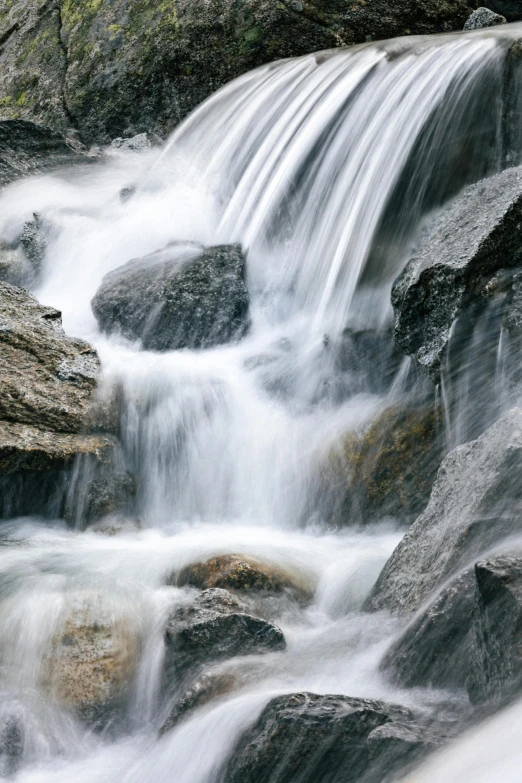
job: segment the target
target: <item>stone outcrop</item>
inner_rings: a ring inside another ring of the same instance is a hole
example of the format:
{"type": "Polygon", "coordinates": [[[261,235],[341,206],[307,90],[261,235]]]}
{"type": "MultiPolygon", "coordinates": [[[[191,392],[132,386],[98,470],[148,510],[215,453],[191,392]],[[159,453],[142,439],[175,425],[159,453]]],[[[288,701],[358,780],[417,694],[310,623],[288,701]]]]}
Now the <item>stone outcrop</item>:
{"type": "Polygon", "coordinates": [[[471,702],[497,704],[516,697],[522,688],[522,561],[521,557],[499,556],[476,563],[475,567],[476,585],[476,606],[473,613],[472,634],[471,669],[467,684],[471,702]]]}
{"type": "Polygon", "coordinates": [[[421,755],[436,747],[437,742],[429,732],[415,725],[408,709],[379,702],[340,696],[309,693],[295,693],[274,698],[268,704],[255,724],[243,734],[232,754],[223,778],[224,783],[257,783],[262,780],[277,783],[298,780],[302,783],[375,783],[396,778],[391,776],[399,769],[403,770],[421,755]]]}
{"type": "Polygon", "coordinates": [[[471,14],[464,26],[464,30],[471,30],[485,28],[508,23],[505,17],[492,11],[491,9],[484,7],[480,7],[471,14]]]}
{"type": "Polygon", "coordinates": [[[336,0],[328,5],[318,0],[238,0],[163,0],[145,3],[140,0],[99,0],[87,3],[80,0],[0,0],[0,119],[29,119],[63,131],[77,128],[85,143],[104,143],[114,137],[152,131],[165,135],[199,103],[226,82],[266,62],[340,46],[403,35],[461,30],[477,0],[336,0]]]}
{"type": "Polygon", "coordinates": [[[385,609],[403,614],[416,610],[429,597],[430,593],[470,561],[509,534],[520,529],[522,502],[522,486],[520,482],[520,472],[522,468],[522,409],[513,409],[476,440],[456,448],[444,460],[437,476],[428,506],[410,528],[385,566],[366,604],[366,608],[372,610],[385,609]]]}
{"type": "Polygon", "coordinates": [[[145,349],[160,351],[187,348],[195,349],[211,347],[243,337],[249,326],[249,298],[245,283],[245,259],[239,246],[218,246],[206,249],[194,244],[175,243],[142,259],[133,260],[106,275],[92,302],[92,308],[101,329],[107,332],[118,332],[130,339],[140,339],[145,349]]]}
{"type": "Polygon", "coordinates": [[[426,237],[419,251],[408,263],[394,285],[392,298],[395,314],[395,343],[401,351],[415,357],[420,364],[427,369],[433,379],[438,380],[453,326],[458,316],[479,299],[487,299],[488,289],[500,271],[522,265],[522,236],[519,227],[522,217],[522,167],[509,169],[469,187],[442,214],[426,237]]]}

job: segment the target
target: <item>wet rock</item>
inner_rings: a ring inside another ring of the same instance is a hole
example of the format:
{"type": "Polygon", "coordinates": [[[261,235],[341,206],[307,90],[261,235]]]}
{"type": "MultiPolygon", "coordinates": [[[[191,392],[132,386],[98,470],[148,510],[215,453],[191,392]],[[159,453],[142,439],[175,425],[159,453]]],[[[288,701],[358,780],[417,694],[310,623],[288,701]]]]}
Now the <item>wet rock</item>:
{"type": "Polygon", "coordinates": [[[395,314],[395,341],[400,350],[415,357],[420,364],[427,369],[433,379],[438,380],[453,325],[458,316],[481,294],[487,281],[499,271],[522,265],[522,242],[519,226],[522,216],[522,167],[509,169],[467,188],[440,217],[417,253],[408,263],[394,285],[392,297],[395,314]]]}
{"type": "Polygon", "coordinates": [[[142,133],[129,138],[117,138],[112,141],[111,147],[124,151],[139,152],[152,149],[152,147],[161,144],[161,140],[156,134],[142,133]]]}
{"type": "MultiPolygon", "coordinates": [[[[89,163],[89,158],[75,150],[66,142],[64,138],[52,130],[33,123],[16,120],[0,121],[0,187],[22,177],[56,170],[64,166],[81,163],[89,163]]],[[[0,109],[0,113],[5,115],[5,111],[0,109]]]]}
{"type": "Polygon", "coordinates": [[[215,588],[243,592],[278,594],[286,592],[303,600],[309,600],[311,596],[311,590],[297,574],[288,573],[281,569],[256,559],[240,555],[225,555],[212,558],[204,563],[195,563],[182,570],[179,574],[171,579],[170,583],[180,586],[186,585],[204,590],[215,588]]]}
{"type": "Polygon", "coordinates": [[[381,669],[389,674],[396,683],[405,687],[429,686],[439,688],[464,687],[470,671],[471,632],[472,614],[476,603],[474,570],[470,569],[457,577],[411,622],[401,636],[387,652],[381,663],[381,669]]]}
{"type": "Polygon", "coordinates": [[[337,345],[330,346],[330,338],[325,335],[325,347],[336,351],[335,367],[339,373],[348,373],[350,394],[371,392],[378,394],[385,393],[389,388],[404,358],[394,345],[392,328],[386,328],[381,330],[367,329],[346,329],[337,345]]]}
{"type": "Polygon", "coordinates": [[[19,247],[14,247],[6,242],[0,240],[0,281],[11,285],[24,287],[32,278],[32,268],[28,259],[19,247]]]}
{"type": "Polygon", "coordinates": [[[139,638],[131,618],[123,612],[112,610],[104,596],[91,593],[77,593],[69,598],[69,604],[59,631],[54,638],[44,663],[43,674],[43,686],[59,704],[73,710],[88,723],[106,722],[120,709],[128,691],[128,687],[136,666],[140,649],[139,638]]]}
{"type": "Polygon", "coordinates": [[[160,736],[172,730],[192,711],[203,706],[212,700],[233,690],[236,684],[236,677],[230,672],[213,672],[208,674],[202,674],[177,698],[160,730],[160,736]]]}
{"type": "Polygon", "coordinates": [[[114,0],[110,3],[86,3],[81,0],[18,0],[14,3],[4,2],[0,19],[0,38],[3,42],[0,58],[0,119],[29,119],[65,131],[74,122],[86,144],[107,143],[115,137],[153,131],[165,136],[206,97],[232,79],[264,63],[321,50],[400,35],[433,33],[461,29],[476,3],[464,0],[369,0],[364,3],[324,2],[313,0],[283,3],[276,0],[241,0],[225,3],[220,0],[184,0],[144,3],[140,0],[114,0]]]}
{"type": "Polygon", "coordinates": [[[508,23],[505,17],[492,11],[488,8],[484,7],[480,7],[471,14],[464,26],[464,30],[472,30],[490,27],[508,23]]]}
{"type": "Polygon", "coordinates": [[[522,468],[522,410],[513,409],[476,440],[456,448],[444,459],[435,482],[428,506],[410,528],[385,566],[366,604],[366,608],[372,610],[386,609],[393,612],[406,613],[418,609],[433,590],[496,542],[521,528],[522,486],[520,482],[520,472],[522,468]]]}
{"type": "Polygon", "coordinates": [[[0,717],[0,774],[6,777],[11,776],[16,773],[22,764],[26,738],[22,715],[12,712],[5,712],[0,717]]]}
{"type": "Polygon", "coordinates": [[[246,606],[225,590],[216,588],[202,592],[189,606],[176,608],[168,618],[165,634],[167,676],[178,679],[188,671],[202,664],[250,654],[258,654],[285,649],[286,644],[281,630],[273,624],[248,614],[246,606]]]}
{"type": "Polygon", "coordinates": [[[443,447],[436,409],[429,407],[394,407],[384,410],[364,432],[357,431],[347,434],[339,447],[330,454],[323,470],[324,476],[323,484],[327,493],[338,498],[331,515],[333,520],[340,520],[342,524],[353,524],[371,522],[390,515],[409,523],[426,507],[435,478],[443,456],[443,447]]]}
{"type": "Polygon", "coordinates": [[[522,687],[522,558],[508,556],[500,556],[476,563],[475,570],[477,591],[476,598],[476,607],[473,614],[471,668],[468,684],[468,693],[473,703],[497,703],[516,697],[522,687]]]}
{"type": "Polygon", "coordinates": [[[245,283],[245,259],[239,246],[219,246],[205,249],[195,244],[173,243],[162,250],[144,258],[134,260],[106,275],[92,303],[92,309],[102,330],[109,332],[119,331],[129,339],[141,339],[144,349],[161,351],[185,348],[207,348],[244,337],[249,325],[249,298],[245,283]]]}
{"type": "Polygon", "coordinates": [[[255,724],[244,733],[233,751],[222,779],[224,783],[257,783],[261,781],[280,783],[297,780],[301,783],[378,783],[407,766],[434,747],[435,741],[419,727],[410,722],[413,716],[407,709],[379,702],[342,696],[295,693],[274,698],[268,704],[255,724]]]}
{"type": "Polygon", "coordinates": [[[49,241],[49,237],[52,229],[51,224],[38,213],[34,213],[32,220],[25,223],[20,240],[20,245],[24,253],[30,264],[32,279],[37,279],[41,272],[45,255],[49,241]]]}

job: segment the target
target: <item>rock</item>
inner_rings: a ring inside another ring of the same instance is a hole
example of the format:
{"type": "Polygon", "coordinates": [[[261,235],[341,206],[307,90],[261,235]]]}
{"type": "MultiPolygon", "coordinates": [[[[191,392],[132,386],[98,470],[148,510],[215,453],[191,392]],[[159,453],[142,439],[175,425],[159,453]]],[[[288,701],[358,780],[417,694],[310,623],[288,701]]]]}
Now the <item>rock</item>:
{"type": "MultiPolygon", "coordinates": [[[[53,171],[62,167],[74,164],[91,162],[88,157],[76,151],[59,135],[48,128],[36,125],[31,122],[15,121],[0,121],[0,187],[21,177],[53,171]]],[[[5,104],[0,110],[0,114],[4,113],[5,104]]],[[[2,24],[0,11],[0,28],[2,24]]],[[[0,63],[3,58],[0,53],[0,63]]]]}
{"type": "Polygon", "coordinates": [[[494,705],[518,696],[522,687],[522,558],[509,556],[500,556],[476,563],[475,570],[477,591],[476,598],[476,607],[473,613],[471,667],[468,683],[468,693],[473,704],[487,702],[494,705]]]}
{"type": "Polygon", "coordinates": [[[392,516],[409,523],[426,507],[434,480],[443,456],[443,447],[437,411],[431,406],[416,408],[392,407],[383,411],[364,432],[354,431],[345,436],[339,447],[330,453],[323,469],[324,477],[322,483],[325,491],[338,499],[331,514],[333,521],[337,519],[344,524],[353,524],[377,521],[385,516],[392,516]]]}
{"type": "Polygon", "coordinates": [[[214,557],[203,563],[191,564],[168,582],[180,586],[189,586],[204,590],[215,588],[243,592],[279,594],[286,592],[303,600],[310,600],[312,592],[303,579],[299,579],[299,575],[286,572],[265,562],[241,555],[226,555],[214,557]]]}
{"type": "MultiPolygon", "coordinates": [[[[335,368],[339,372],[348,374],[349,394],[368,393],[382,394],[388,391],[404,357],[395,347],[391,327],[380,330],[370,329],[345,329],[338,344],[333,343],[333,348],[336,352],[335,368]]],[[[325,336],[325,346],[330,349],[330,338],[325,336]]]]}
{"type": "Polygon", "coordinates": [[[176,700],[159,732],[160,736],[172,730],[192,711],[203,706],[213,699],[232,691],[236,683],[236,679],[231,672],[213,672],[199,676],[183,694],[176,700]]]}
{"type": "Polygon", "coordinates": [[[152,149],[160,140],[151,134],[145,133],[141,133],[129,138],[117,138],[112,141],[111,147],[124,151],[138,152],[152,149]]]}
{"type": "Polygon", "coordinates": [[[446,347],[455,321],[484,288],[488,281],[500,270],[520,266],[522,259],[522,235],[518,228],[522,217],[522,166],[502,172],[467,188],[440,217],[417,253],[408,263],[393,287],[392,298],[395,314],[395,341],[400,350],[415,357],[420,364],[427,369],[433,379],[438,381],[446,347]]]}
{"type": "Polygon", "coordinates": [[[61,313],[53,308],[40,305],[36,299],[24,290],[0,282],[0,372],[2,379],[0,390],[0,419],[33,425],[39,428],[74,433],[81,432],[91,404],[99,370],[99,360],[93,348],[83,341],[67,337],[61,327],[61,313]]]}
{"type": "Polygon", "coordinates": [[[22,764],[26,739],[23,717],[15,712],[1,715],[0,720],[0,775],[7,777],[11,777],[18,771],[22,764]]]}
{"type": "Polygon", "coordinates": [[[490,27],[508,23],[505,17],[492,11],[488,8],[480,7],[471,14],[464,26],[464,30],[472,30],[490,27]]]}
{"type": "Polygon", "coordinates": [[[166,652],[166,672],[172,671],[176,679],[204,663],[218,661],[238,656],[284,650],[286,646],[283,634],[279,628],[271,623],[246,613],[246,607],[227,591],[216,588],[202,592],[189,607],[179,607],[170,614],[167,622],[165,634],[166,652]]]}
{"type": "Polygon", "coordinates": [[[45,660],[43,670],[43,686],[59,704],[74,711],[88,723],[107,722],[121,706],[124,701],[138,660],[140,645],[138,634],[130,616],[112,609],[103,595],[85,592],[71,595],[59,632],[53,639],[45,660]]]}
{"type": "Polygon", "coordinates": [[[388,775],[402,769],[435,745],[419,727],[411,723],[413,716],[407,709],[379,702],[342,696],[296,693],[272,698],[255,724],[245,731],[232,753],[223,777],[223,783],[257,783],[264,780],[273,783],[287,783],[294,780],[300,783],[377,783],[383,780],[383,771],[388,775]]]}
{"type": "Polygon", "coordinates": [[[410,528],[386,564],[366,604],[366,608],[373,611],[384,609],[399,613],[413,612],[428,598],[431,592],[468,563],[504,537],[520,529],[520,513],[522,509],[522,486],[520,482],[520,471],[522,467],[522,409],[514,408],[476,440],[456,448],[444,459],[435,482],[428,506],[410,528]]]}
{"type": "Polygon", "coordinates": [[[220,246],[204,249],[199,245],[175,243],[145,258],[133,260],[105,276],[99,289],[92,302],[92,308],[101,329],[107,332],[119,331],[129,339],[141,339],[144,348],[148,350],[165,350],[209,348],[244,336],[249,326],[248,308],[249,298],[244,280],[245,270],[245,259],[239,246],[220,246]]]}
{"type": "Polygon", "coordinates": [[[226,82],[266,62],[342,46],[401,35],[433,33],[461,29],[477,2],[469,0],[372,0],[350,3],[340,0],[327,4],[318,0],[280,2],[276,0],[182,0],[145,3],[141,0],[117,0],[86,3],[82,0],[4,0],[0,6],[0,39],[3,43],[0,58],[0,117],[6,119],[29,119],[65,132],[73,123],[86,143],[108,143],[113,137],[153,131],[165,136],[198,104],[226,82]]]}
{"type": "Polygon", "coordinates": [[[20,244],[23,251],[30,264],[33,279],[37,279],[42,269],[43,264],[49,240],[49,236],[52,228],[50,223],[43,218],[39,213],[34,213],[33,220],[25,223],[20,240],[20,244]]]}
{"type": "Polygon", "coordinates": [[[19,286],[24,287],[32,278],[32,268],[30,263],[20,248],[16,246],[14,247],[8,243],[0,240],[0,282],[4,282],[14,286],[19,286]]]}
{"type": "Polygon", "coordinates": [[[470,655],[471,643],[470,636],[472,612],[475,606],[475,572],[471,568],[457,577],[411,622],[401,636],[390,648],[381,662],[381,669],[389,674],[396,684],[405,687],[424,687],[447,688],[464,687],[470,671],[470,655]]]}

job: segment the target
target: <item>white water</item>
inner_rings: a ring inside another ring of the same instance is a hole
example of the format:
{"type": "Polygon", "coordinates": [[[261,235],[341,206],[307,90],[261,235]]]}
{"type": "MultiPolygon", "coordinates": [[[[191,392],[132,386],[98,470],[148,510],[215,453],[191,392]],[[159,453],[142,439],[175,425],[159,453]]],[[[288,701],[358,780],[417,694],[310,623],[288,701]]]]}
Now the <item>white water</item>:
{"type": "Polygon", "coordinates": [[[365,384],[340,377],[323,336],[337,340],[344,327],[374,328],[388,323],[390,286],[421,218],[464,184],[501,164],[500,101],[490,101],[501,89],[506,42],[521,32],[514,27],[485,33],[373,45],[263,68],[226,87],[185,122],[162,151],[141,154],[113,152],[101,167],[14,184],[0,196],[0,236],[13,239],[36,210],[55,224],[38,299],[62,309],[65,331],[92,341],[101,355],[105,386],[121,385],[126,404],[123,435],[126,458],[140,479],[139,512],[142,530],[115,536],[66,530],[62,524],[20,519],[4,525],[0,569],[0,682],[8,707],[21,717],[25,728],[24,760],[16,781],[97,781],[212,783],[241,731],[274,694],[302,689],[387,699],[432,712],[448,694],[395,691],[378,672],[378,662],[398,626],[387,618],[362,615],[358,610],[401,534],[389,519],[366,528],[332,532],[328,513],[312,492],[319,463],[345,433],[364,424],[403,393],[407,367],[379,397],[365,384]],[[162,626],[167,610],[187,592],[165,586],[168,577],[186,565],[216,554],[239,553],[263,558],[305,581],[315,592],[309,609],[285,605],[276,619],[286,635],[288,651],[231,662],[238,675],[238,690],[205,708],[160,741],[156,737],[168,707],[161,692],[162,626]],[[251,334],[240,344],[197,353],[188,351],[155,354],[98,333],[89,304],[106,272],[175,240],[209,243],[240,241],[246,250],[253,323],[251,334]],[[75,601],[88,601],[89,611],[121,624],[140,649],[128,705],[112,735],[94,735],[49,696],[42,684],[45,653],[75,601]],[[459,145],[469,145],[471,163],[464,173],[457,167],[459,145]],[[136,195],[122,204],[119,189],[136,184],[136,195]]]}

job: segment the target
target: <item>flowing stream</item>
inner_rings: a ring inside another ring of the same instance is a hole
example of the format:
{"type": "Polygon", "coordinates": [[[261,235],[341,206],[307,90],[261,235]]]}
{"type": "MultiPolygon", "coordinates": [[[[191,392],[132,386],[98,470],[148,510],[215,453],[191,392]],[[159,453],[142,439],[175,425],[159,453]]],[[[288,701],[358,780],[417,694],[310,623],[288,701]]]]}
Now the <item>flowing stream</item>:
{"type": "MultiPolygon", "coordinates": [[[[54,226],[37,299],[62,310],[65,331],[94,343],[103,362],[103,387],[123,390],[123,456],[139,480],[137,529],[132,519],[117,536],[71,529],[59,520],[21,519],[4,522],[0,531],[0,725],[3,739],[13,725],[24,727],[21,766],[4,759],[3,775],[21,782],[214,783],[241,732],[274,694],[302,690],[380,698],[431,713],[465,695],[393,688],[377,667],[400,622],[360,612],[361,605],[403,532],[402,520],[378,519],[365,526],[338,526],[331,507],[317,491],[317,470],[343,437],[408,395],[438,393],[418,380],[406,357],[390,378],[380,369],[385,351],[370,357],[358,373],[339,369],[335,350],[347,330],[372,330],[389,342],[391,285],[426,224],[464,185],[519,159],[519,135],[504,128],[506,51],[522,30],[513,25],[475,33],[406,39],[314,55],[266,66],[237,80],[214,95],[180,126],[163,148],[139,153],[110,150],[101,164],[12,184],[0,197],[0,236],[13,239],[34,212],[41,212],[54,226]],[[169,608],[188,592],[165,584],[187,564],[234,552],[261,558],[285,570],[315,593],[311,606],[283,605],[275,618],[286,636],[288,650],[226,663],[237,679],[232,692],[199,709],[175,730],[157,738],[168,709],[161,685],[164,621],[169,608]],[[121,338],[100,335],[89,304],[106,272],[176,240],[212,245],[239,241],[246,251],[253,329],[240,343],[204,351],[146,352],[121,338]],[[118,624],[137,660],[130,694],[119,722],[103,733],[92,732],[50,696],[44,685],[47,652],[65,614],[79,604],[92,622],[118,624]],[[122,202],[120,190],[135,187],[133,197],[122,202]]],[[[418,780],[480,780],[450,757],[443,772],[429,770],[418,780]]],[[[492,765],[487,781],[518,781],[517,764],[492,765]]],[[[462,440],[464,412],[447,442],[462,440]]],[[[501,360],[491,389],[503,381],[501,360]]]]}

